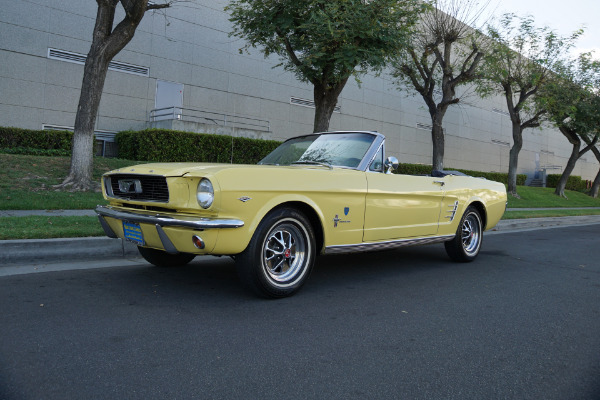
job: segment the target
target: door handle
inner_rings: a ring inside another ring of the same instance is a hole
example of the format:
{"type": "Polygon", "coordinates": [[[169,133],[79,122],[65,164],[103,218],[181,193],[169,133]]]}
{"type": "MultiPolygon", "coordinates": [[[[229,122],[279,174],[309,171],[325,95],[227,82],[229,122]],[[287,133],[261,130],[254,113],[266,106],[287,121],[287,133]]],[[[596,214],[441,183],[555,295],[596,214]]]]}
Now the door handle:
{"type": "Polygon", "coordinates": [[[440,184],[442,186],[446,185],[445,184],[445,182],[443,181],[433,181],[433,183],[440,184]]]}

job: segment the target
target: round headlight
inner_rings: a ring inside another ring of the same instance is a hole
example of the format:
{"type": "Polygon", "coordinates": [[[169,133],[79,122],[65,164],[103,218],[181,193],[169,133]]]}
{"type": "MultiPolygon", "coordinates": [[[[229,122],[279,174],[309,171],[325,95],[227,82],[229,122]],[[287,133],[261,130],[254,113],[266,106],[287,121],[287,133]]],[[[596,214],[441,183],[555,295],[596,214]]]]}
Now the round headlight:
{"type": "Polygon", "coordinates": [[[198,203],[201,207],[205,209],[209,208],[212,204],[214,199],[214,191],[212,183],[209,179],[203,178],[199,183],[197,189],[197,199],[198,203]]]}

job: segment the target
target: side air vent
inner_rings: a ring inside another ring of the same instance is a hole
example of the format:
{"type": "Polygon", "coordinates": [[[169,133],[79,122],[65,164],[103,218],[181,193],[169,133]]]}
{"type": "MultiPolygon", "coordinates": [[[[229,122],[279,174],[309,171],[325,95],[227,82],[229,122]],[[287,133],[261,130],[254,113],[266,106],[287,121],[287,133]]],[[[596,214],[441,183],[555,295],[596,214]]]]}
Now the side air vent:
{"type": "MultiPolygon", "coordinates": [[[[290,104],[295,105],[312,108],[315,108],[315,102],[311,100],[294,97],[290,97],[290,104]]],[[[337,105],[334,108],[334,112],[341,113],[341,106],[337,105]]]]}
{"type": "MultiPolygon", "coordinates": [[[[86,55],[66,51],[57,49],[49,48],[48,51],[48,58],[51,59],[75,63],[83,65],[86,60],[86,55]]],[[[149,76],[149,68],[116,61],[109,62],[109,70],[113,70],[143,76],[149,76]]]]}

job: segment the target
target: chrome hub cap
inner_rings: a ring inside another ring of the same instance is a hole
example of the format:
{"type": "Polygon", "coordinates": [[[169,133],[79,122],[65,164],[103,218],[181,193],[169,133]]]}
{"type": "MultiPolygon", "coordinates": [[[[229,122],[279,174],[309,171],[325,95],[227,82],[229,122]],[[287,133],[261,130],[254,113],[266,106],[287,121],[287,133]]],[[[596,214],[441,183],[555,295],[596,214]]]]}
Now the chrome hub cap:
{"type": "Polygon", "coordinates": [[[478,252],[481,240],[481,221],[476,213],[469,213],[463,222],[461,233],[462,244],[465,251],[468,255],[472,255],[478,252]]]}
{"type": "Polygon", "coordinates": [[[295,280],[298,276],[302,275],[306,254],[306,241],[302,231],[296,225],[288,223],[284,223],[274,227],[267,236],[263,248],[263,265],[268,277],[276,283],[287,283],[295,280]]]}

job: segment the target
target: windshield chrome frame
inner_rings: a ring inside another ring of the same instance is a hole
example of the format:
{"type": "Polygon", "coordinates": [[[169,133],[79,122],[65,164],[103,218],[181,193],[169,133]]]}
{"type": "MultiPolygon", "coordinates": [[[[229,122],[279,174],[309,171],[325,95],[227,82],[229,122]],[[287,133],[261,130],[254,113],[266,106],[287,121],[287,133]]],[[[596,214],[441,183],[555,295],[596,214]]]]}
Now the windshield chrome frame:
{"type": "Polygon", "coordinates": [[[365,171],[371,173],[385,173],[385,169],[383,165],[381,171],[374,171],[369,169],[372,164],[375,160],[375,158],[379,152],[380,148],[381,149],[383,154],[383,158],[385,159],[385,138],[383,138],[383,139],[380,143],[379,147],[375,149],[375,150],[372,154],[371,158],[366,167],[365,171]]]}

